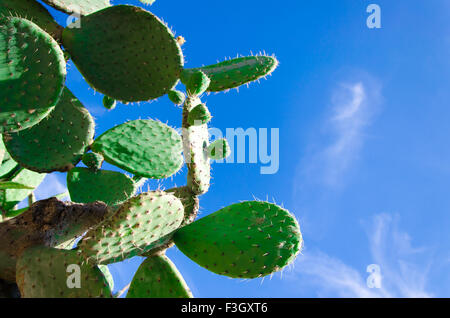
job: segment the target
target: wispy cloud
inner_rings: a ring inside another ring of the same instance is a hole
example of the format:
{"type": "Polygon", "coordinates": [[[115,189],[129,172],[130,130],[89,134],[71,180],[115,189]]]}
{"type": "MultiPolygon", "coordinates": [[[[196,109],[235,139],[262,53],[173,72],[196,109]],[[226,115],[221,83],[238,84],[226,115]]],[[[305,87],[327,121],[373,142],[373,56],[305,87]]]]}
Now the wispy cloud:
{"type": "Polygon", "coordinates": [[[427,280],[430,264],[424,264],[422,260],[425,259],[424,254],[427,250],[423,248],[414,248],[411,244],[411,239],[408,234],[398,229],[398,218],[387,214],[380,214],[375,216],[368,228],[369,238],[369,247],[372,259],[372,263],[378,265],[381,271],[381,288],[368,288],[367,279],[370,274],[366,272],[366,268],[358,269],[346,264],[341,260],[330,256],[320,251],[305,251],[303,256],[299,257],[295,265],[295,270],[287,275],[292,279],[300,279],[302,283],[310,285],[316,290],[319,297],[340,297],[361,298],[384,297],[432,297],[433,295],[426,290],[427,280]]]}
{"type": "Polygon", "coordinates": [[[358,81],[350,83],[340,83],[334,91],[331,100],[331,106],[327,112],[325,118],[321,124],[324,135],[316,136],[310,142],[315,150],[308,154],[300,164],[300,173],[303,175],[302,180],[313,180],[324,184],[328,186],[338,186],[341,182],[342,178],[354,161],[357,159],[365,141],[365,132],[373,120],[380,97],[380,93],[378,85],[373,81],[358,81]]]}

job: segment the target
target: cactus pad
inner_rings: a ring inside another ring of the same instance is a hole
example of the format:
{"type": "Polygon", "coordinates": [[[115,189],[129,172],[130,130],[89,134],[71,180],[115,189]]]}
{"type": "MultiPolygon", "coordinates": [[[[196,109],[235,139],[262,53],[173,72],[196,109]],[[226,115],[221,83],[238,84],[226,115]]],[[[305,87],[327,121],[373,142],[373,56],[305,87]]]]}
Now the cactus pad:
{"type": "MultiPolygon", "coordinates": [[[[15,171],[18,166],[18,163],[13,160],[7,151],[4,154],[3,159],[0,166],[0,178],[8,178],[9,175],[15,171]]],[[[3,141],[1,139],[0,143],[2,143],[3,145],[3,141]]]]}
{"type": "Polygon", "coordinates": [[[14,189],[0,190],[0,202],[2,209],[9,210],[26,198],[27,196],[33,192],[34,187],[35,188],[42,182],[45,177],[45,174],[41,174],[33,171],[28,170],[24,168],[20,168],[19,170],[15,171],[13,175],[8,179],[13,182],[25,185],[31,187],[32,189],[14,189]]]}
{"type": "Polygon", "coordinates": [[[130,199],[122,205],[114,215],[96,228],[89,231],[78,246],[84,256],[89,262],[93,262],[99,264],[107,264],[121,261],[127,258],[142,254],[147,252],[154,247],[154,243],[168,234],[179,228],[183,220],[184,213],[182,204],[179,199],[173,195],[162,192],[151,192],[149,193],[144,193],[130,199]]]}
{"type": "Polygon", "coordinates": [[[31,170],[39,172],[67,171],[74,167],[80,160],[86,149],[92,143],[94,132],[94,123],[92,118],[89,113],[69,90],[65,89],[60,101],[53,112],[47,118],[31,128],[17,133],[4,134],[4,139],[5,145],[12,157],[23,166],[31,170]]]}
{"type": "Polygon", "coordinates": [[[117,101],[107,96],[104,96],[103,100],[103,104],[106,109],[112,110],[116,107],[117,101]]]}
{"type": "Polygon", "coordinates": [[[286,210],[276,205],[264,202],[256,201],[252,202],[244,202],[226,207],[179,230],[174,235],[174,240],[178,248],[190,258],[200,265],[215,273],[235,278],[253,278],[265,276],[280,270],[294,260],[295,256],[299,253],[302,246],[302,238],[299,226],[294,217],[286,210]]]}
{"type": "Polygon", "coordinates": [[[211,81],[209,77],[203,72],[199,70],[197,71],[192,73],[189,77],[189,79],[187,83],[186,82],[187,91],[190,96],[198,96],[202,94],[207,90],[210,85],[211,81]]]}
{"type": "Polygon", "coordinates": [[[33,114],[38,109],[48,108],[56,105],[61,95],[64,85],[66,70],[63,52],[53,38],[35,24],[27,20],[15,17],[3,18],[0,21],[0,97],[1,113],[20,111],[26,111],[33,114]]]}
{"type": "Polygon", "coordinates": [[[228,143],[226,139],[219,139],[211,143],[207,150],[208,156],[210,158],[216,160],[221,160],[226,158],[230,155],[231,151],[231,150],[228,143]]]}
{"type": "Polygon", "coordinates": [[[96,139],[92,146],[92,150],[103,155],[106,161],[136,175],[149,178],[158,179],[166,178],[177,172],[181,167],[183,163],[182,150],[182,142],[181,137],[175,130],[160,122],[152,120],[134,120],[115,127],[109,130],[96,139]]]}
{"type": "Polygon", "coordinates": [[[247,57],[243,57],[230,60],[220,63],[203,67],[191,69],[185,69],[182,74],[181,80],[187,86],[191,79],[198,71],[202,71],[210,78],[211,82],[207,90],[210,92],[217,92],[239,87],[240,86],[255,81],[272,73],[278,67],[278,62],[276,58],[271,56],[251,56],[247,57]]]}
{"type": "Polygon", "coordinates": [[[76,250],[64,250],[41,246],[26,249],[18,260],[16,268],[16,280],[23,298],[80,298],[103,297],[111,297],[111,292],[108,283],[101,270],[96,266],[92,266],[85,263],[76,250]],[[75,283],[71,276],[77,273],[73,271],[74,265],[78,266],[80,277],[80,286],[71,286],[70,283],[75,283]]]}
{"type": "Polygon", "coordinates": [[[193,99],[188,99],[184,106],[183,123],[183,142],[185,161],[189,168],[187,179],[187,184],[195,195],[202,195],[208,191],[210,184],[210,160],[207,155],[207,148],[209,145],[209,134],[207,124],[194,126],[189,125],[188,120],[189,112],[192,110],[193,106],[201,104],[199,97],[193,99]]]}
{"type": "Polygon", "coordinates": [[[101,169],[104,159],[102,155],[97,153],[89,152],[90,153],[85,153],[82,158],[82,162],[90,169],[96,171],[101,169]]]}
{"type": "Polygon", "coordinates": [[[96,90],[114,99],[125,102],[145,101],[157,98],[166,94],[176,85],[182,69],[183,59],[181,49],[167,26],[151,13],[138,7],[123,5],[118,5],[94,13],[83,18],[83,28],[66,28],[63,33],[63,45],[70,53],[73,61],[86,79],[96,90]]]}
{"type": "Polygon", "coordinates": [[[96,201],[101,201],[109,205],[116,205],[124,202],[134,194],[136,189],[135,185],[132,179],[121,173],[113,171],[101,170],[95,171],[85,168],[78,168],[78,167],[69,171],[67,175],[67,184],[71,199],[73,202],[82,203],[92,203],[96,201]]]}
{"type": "Polygon", "coordinates": [[[209,123],[212,117],[207,107],[203,104],[198,104],[200,105],[195,106],[189,113],[187,121],[191,126],[196,125],[203,125],[209,123]]]}
{"type": "Polygon", "coordinates": [[[169,99],[176,105],[181,105],[183,104],[185,100],[185,96],[184,93],[177,90],[170,90],[168,94],[169,99]]]}
{"type": "Polygon", "coordinates": [[[108,0],[42,0],[47,4],[57,9],[70,14],[75,13],[75,14],[86,15],[111,6],[110,1],[108,0]]]}
{"type": "Polygon", "coordinates": [[[131,283],[129,290],[127,294],[127,298],[192,298],[193,296],[183,278],[175,266],[167,256],[163,255],[157,255],[147,258],[140,266],[131,283]]]}
{"type": "Polygon", "coordinates": [[[58,37],[62,31],[62,27],[58,25],[51,15],[40,3],[35,0],[0,0],[0,16],[11,16],[23,18],[33,22],[45,31],[54,37],[58,37]]]}

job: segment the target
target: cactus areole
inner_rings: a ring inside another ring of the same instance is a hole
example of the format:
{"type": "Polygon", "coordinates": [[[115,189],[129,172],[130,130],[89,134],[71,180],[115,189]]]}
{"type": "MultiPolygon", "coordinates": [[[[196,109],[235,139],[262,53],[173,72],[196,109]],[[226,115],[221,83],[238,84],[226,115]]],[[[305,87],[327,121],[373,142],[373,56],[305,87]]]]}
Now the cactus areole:
{"type": "Polygon", "coordinates": [[[248,56],[196,68],[185,68],[180,36],[176,37],[163,21],[148,10],[152,0],[142,1],[142,7],[127,5],[114,5],[108,0],[43,0],[47,4],[65,13],[82,15],[81,27],[61,27],[38,1],[30,0],[1,0],[0,5],[0,283],[0,297],[112,297],[113,280],[107,266],[139,255],[146,258],[130,283],[128,298],[188,298],[194,296],[176,265],[165,254],[166,250],[174,246],[199,265],[218,275],[251,279],[273,274],[292,263],[301,250],[303,243],[299,223],[289,211],[270,202],[252,201],[233,204],[198,220],[199,198],[211,188],[211,164],[228,156],[231,150],[225,138],[210,142],[208,128],[213,116],[202,97],[209,92],[220,92],[239,87],[271,74],[279,64],[274,56],[248,56]],[[178,130],[168,124],[147,118],[123,122],[102,132],[96,131],[94,118],[75,95],[65,86],[67,59],[71,59],[90,86],[103,95],[103,106],[113,113],[122,107],[121,103],[146,102],[165,96],[174,104],[178,106],[182,125],[178,130]],[[52,172],[66,173],[68,192],[35,202],[33,191],[52,172]],[[167,179],[184,168],[187,173],[186,185],[171,189],[151,191],[143,186],[147,179],[167,179]],[[69,281],[66,274],[81,269],[80,286],[76,279],[69,281]],[[17,204],[28,197],[29,206],[18,210],[17,204]],[[105,163],[117,169],[104,169],[105,163]],[[71,198],[66,202],[59,201],[63,197],[71,198]]]}

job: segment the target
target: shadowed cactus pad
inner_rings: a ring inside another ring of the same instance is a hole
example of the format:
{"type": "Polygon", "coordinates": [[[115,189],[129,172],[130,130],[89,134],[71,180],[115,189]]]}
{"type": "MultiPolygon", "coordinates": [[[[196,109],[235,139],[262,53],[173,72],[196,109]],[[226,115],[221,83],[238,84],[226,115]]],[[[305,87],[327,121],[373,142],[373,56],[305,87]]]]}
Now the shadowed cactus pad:
{"type": "Polygon", "coordinates": [[[195,262],[215,273],[235,278],[253,278],[265,276],[281,269],[292,262],[301,249],[302,241],[299,225],[293,216],[286,210],[276,205],[264,202],[255,201],[235,204],[220,210],[177,231],[174,236],[175,243],[180,250],[195,262]]]}
{"type": "Polygon", "coordinates": [[[103,103],[104,107],[110,110],[116,109],[115,108],[117,103],[116,100],[113,99],[107,96],[104,96],[103,101],[103,103]]]}
{"type": "MultiPolygon", "coordinates": [[[[8,189],[6,190],[0,190],[0,201],[1,207],[5,210],[9,210],[26,198],[30,194],[34,191],[33,190],[27,189],[8,189]]],[[[24,168],[19,168],[12,176],[7,179],[10,181],[28,186],[32,188],[36,188],[43,180],[47,174],[43,174],[28,170],[24,168]]]]}
{"type": "Polygon", "coordinates": [[[183,164],[181,136],[172,128],[160,122],[152,120],[135,120],[115,127],[109,130],[96,139],[92,146],[92,150],[102,154],[106,161],[136,175],[148,178],[159,179],[166,178],[177,172],[183,164]]]}
{"type": "Polygon", "coordinates": [[[5,145],[12,157],[23,166],[31,170],[40,172],[67,171],[74,167],[80,160],[86,149],[93,142],[94,130],[94,121],[89,113],[72,93],[66,88],[60,101],[53,112],[43,121],[29,129],[18,133],[5,134],[4,139],[5,145]]]}
{"type": "Polygon", "coordinates": [[[109,0],[42,0],[46,3],[55,8],[70,14],[74,13],[82,15],[86,15],[111,6],[111,5],[109,0]]]}
{"type": "Polygon", "coordinates": [[[104,297],[111,297],[111,292],[108,283],[101,270],[96,266],[88,265],[80,256],[77,251],[71,250],[64,250],[41,246],[27,249],[18,260],[16,274],[16,278],[22,297],[27,298],[81,298],[104,297]],[[75,276],[70,276],[79,270],[80,278],[78,282],[75,276]],[[76,288],[69,288],[69,284],[72,287],[76,288]]]}
{"type": "Polygon", "coordinates": [[[15,131],[25,129],[36,124],[46,116],[57,103],[63,90],[66,72],[64,56],[56,41],[35,24],[25,19],[10,17],[0,19],[0,132],[15,131]]]}
{"type": "Polygon", "coordinates": [[[90,262],[101,264],[107,264],[117,262],[138,255],[140,255],[150,250],[158,240],[177,229],[182,224],[184,213],[183,206],[179,199],[173,195],[162,192],[152,192],[148,193],[144,193],[132,198],[125,202],[113,216],[93,230],[89,231],[78,246],[84,257],[90,262]]]}
{"type": "Polygon", "coordinates": [[[169,99],[176,105],[182,105],[184,102],[186,97],[183,92],[182,92],[175,90],[171,90],[168,94],[169,99]]]}
{"type": "Polygon", "coordinates": [[[91,203],[97,201],[101,201],[109,205],[116,205],[122,203],[132,196],[135,193],[136,187],[133,180],[125,175],[119,172],[103,170],[95,171],[85,168],[78,168],[78,167],[69,171],[67,178],[67,184],[71,199],[73,202],[82,203],[91,203]]]}
{"type": "Polygon", "coordinates": [[[198,71],[202,71],[210,78],[211,82],[207,90],[210,92],[217,92],[239,87],[240,86],[255,81],[272,73],[278,65],[278,62],[276,58],[269,56],[252,56],[248,57],[237,58],[212,65],[198,68],[184,70],[181,79],[184,84],[187,86],[191,79],[198,71]]]}
{"type": "Polygon", "coordinates": [[[178,270],[168,257],[164,255],[155,255],[155,256],[147,258],[140,266],[133,279],[127,294],[127,298],[193,298],[192,294],[178,270]]]}
{"type": "Polygon", "coordinates": [[[196,125],[203,125],[209,123],[212,117],[207,107],[203,104],[200,104],[196,106],[189,112],[187,121],[189,125],[193,126],[196,125]]]}
{"type": "Polygon", "coordinates": [[[197,96],[202,94],[207,90],[210,85],[211,80],[210,79],[205,73],[199,70],[200,71],[193,72],[189,77],[189,79],[186,84],[187,91],[190,96],[197,96]]]}
{"type": "Polygon", "coordinates": [[[62,27],[59,26],[48,11],[38,2],[35,0],[0,0],[0,16],[11,16],[23,18],[31,21],[36,24],[45,31],[54,37],[58,37],[62,31],[62,27]]]}
{"type": "Polygon", "coordinates": [[[89,152],[90,153],[85,153],[82,157],[82,162],[90,169],[95,171],[101,169],[104,159],[102,155],[97,153],[89,152]]]}
{"type": "Polygon", "coordinates": [[[122,5],[118,5],[94,13],[83,18],[81,28],[66,28],[63,33],[63,45],[70,53],[73,61],[86,79],[96,90],[116,100],[127,102],[145,101],[157,98],[166,94],[174,87],[177,82],[183,66],[183,58],[181,50],[172,33],[156,16],[138,7],[122,5]]]}

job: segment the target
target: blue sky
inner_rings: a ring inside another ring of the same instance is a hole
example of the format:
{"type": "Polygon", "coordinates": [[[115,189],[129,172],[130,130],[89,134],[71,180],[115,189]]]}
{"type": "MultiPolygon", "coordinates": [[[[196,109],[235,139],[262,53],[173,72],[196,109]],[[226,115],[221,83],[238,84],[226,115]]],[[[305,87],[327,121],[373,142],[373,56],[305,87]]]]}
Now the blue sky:
{"type": "MultiPolygon", "coordinates": [[[[282,204],[299,218],[305,242],[305,249],[292,266],[270,278],[251,280],[234,280],[211,273],[192,262],[175,248],[168,252],[196,297],[450,297],[450,239],[448,235],[450,224],[450,151],[448,144],[450,113],[449,105],[450,45],[450,3],[446,0],[372,0],[348,0],[286,1],[277,5],[267,0],[227,1],[175,1],[157,0],[149,9],[169,24],[178,35],[183,35],[187,41],[183,47],[187,67],[206,65],[239,54],[246,55],[263,51],[277,56],[281,67],[267,80],[224,94],[212,94],[205,97],[213,116],[212,126],[223,131],[227,128],[280,128],[279,172],[270,176],[260,174],[261,164],[217,164],[213,166],[213,182],[210,192],[201,198],[201,217],[235,202],[259,198],[282,204]],[[368,29],[366,7],[374,2],[381,7],[382,29],[368,29]],[[381,271],[381,289],[372,289],[367,286],[367,267],[376,263],[381,271]]],[[[74,66],[69,64],[67,84],[97,119],[97,135],[124,121],[139,118],[157,118],[176,127],[180,127],[181,111],[164,97],[156,102],[125,106],[120,104],[113,112],[102,108],[102,96],[88,87],[74,66]]],[[[110,266],[118,290],[128,284],[142,259],[134,259],[110,266]]],[[[37,192],[40,197],[58,193],[65,188],[65,174],[51,174],[37,192]]],[[[180,174],[162,183],[167,187],[184,184],[186,168],[180,174]]],[[[113,1],[114,4],[141,4],[137,1],[113,1]]],[[[55,14],[59,22],[65,23],[65,15],[55,14]]],[[[159,184],[152,180],[149,185],[153,190],[159,184]]],[[[105,169],[116,169],[106,164],[105,169]]]]}

